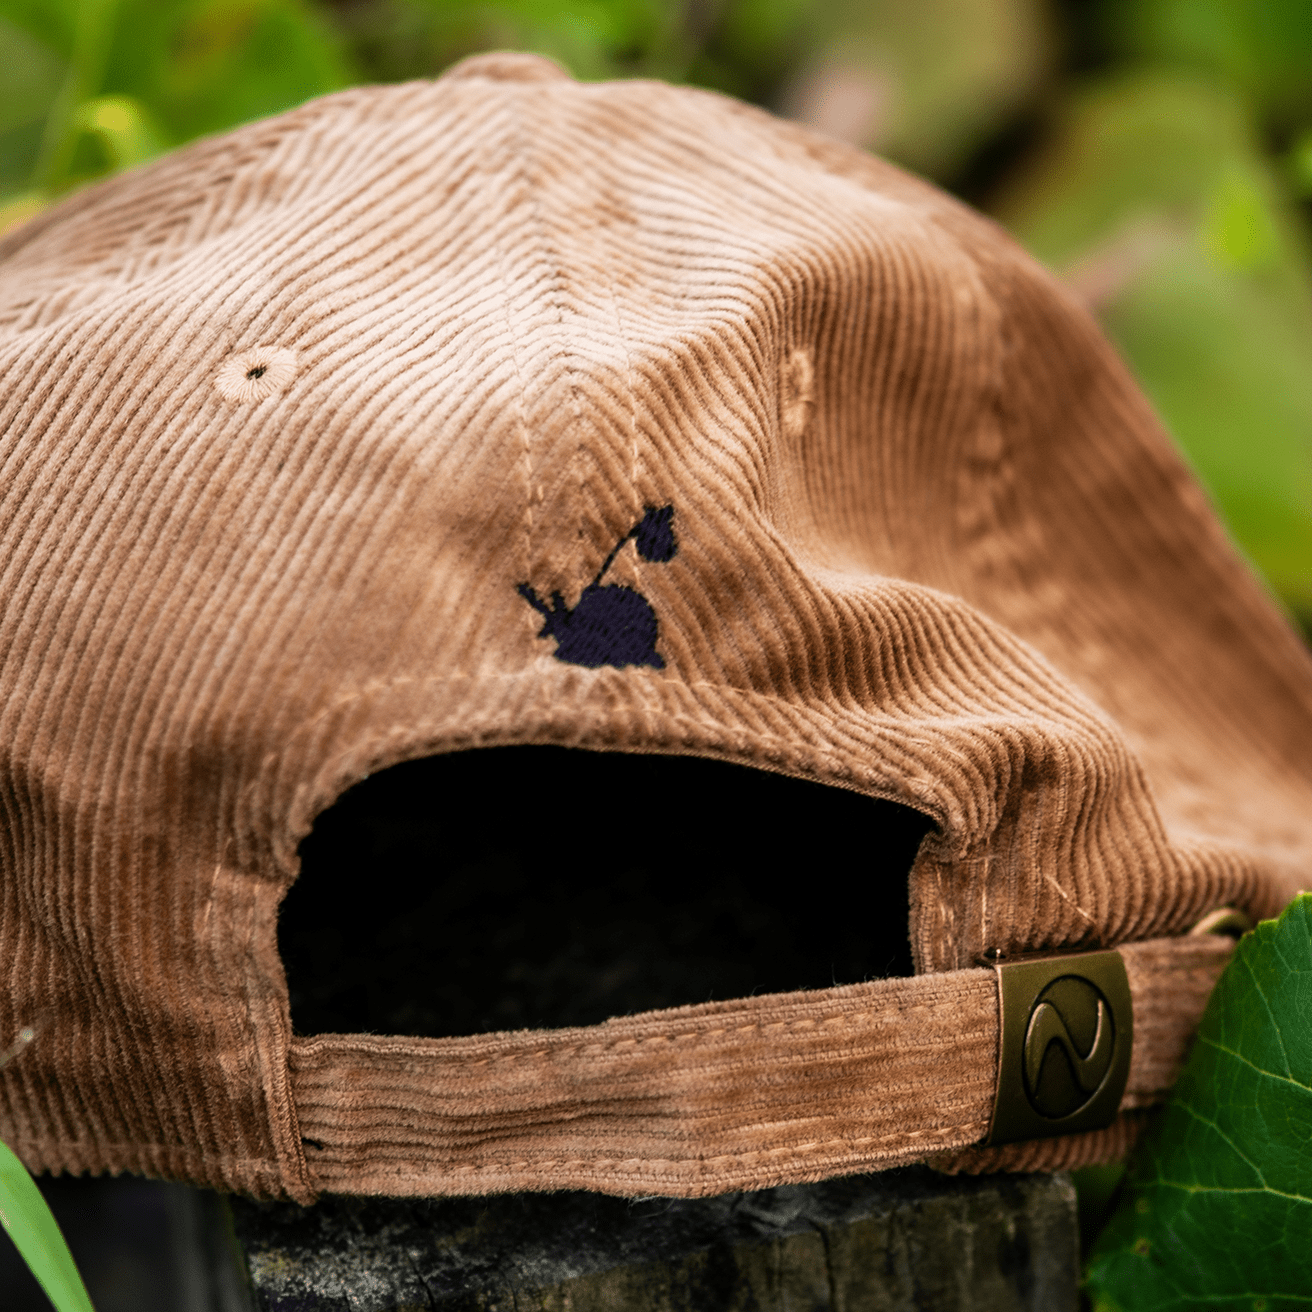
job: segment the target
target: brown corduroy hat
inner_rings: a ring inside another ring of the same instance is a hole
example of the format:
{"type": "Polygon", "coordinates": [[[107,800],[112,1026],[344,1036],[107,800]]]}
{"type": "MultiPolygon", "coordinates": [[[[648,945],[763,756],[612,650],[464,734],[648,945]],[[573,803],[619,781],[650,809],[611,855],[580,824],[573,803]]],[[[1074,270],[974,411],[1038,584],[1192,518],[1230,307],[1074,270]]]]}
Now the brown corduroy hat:
{"type": "Polygon", "coordinates": [[[476,57],[435,82],[348,91],[195,146],[71,198],[0,243],[0,963],[0,1033],[37,1022],[36,1040],[0,1074],[0,1134],[33,1169],[140,1172],[266,1195],[470,1193],[577,1186],[624,1194],[705,1194],[933,1159],[949,1169],[1058,1167],[1114,1157],[1170,1083],[1231,942],[1187,931],[1219,906],[1269,916],[1307,882],[1312,862],[1312,661],[1234,550],[1161,426],[1086,312],[996,227],[896,168],[716,95],[644,82],[580,85],[543,60],[476,57]],[[588,1027],[442,1039],[293,1033],[275,924],[313,818],[368,773],[411,758],[512,743],[718,758],[906,804],[933,819],[909,878],[914,976],[652,1012],[588,1027]]]}

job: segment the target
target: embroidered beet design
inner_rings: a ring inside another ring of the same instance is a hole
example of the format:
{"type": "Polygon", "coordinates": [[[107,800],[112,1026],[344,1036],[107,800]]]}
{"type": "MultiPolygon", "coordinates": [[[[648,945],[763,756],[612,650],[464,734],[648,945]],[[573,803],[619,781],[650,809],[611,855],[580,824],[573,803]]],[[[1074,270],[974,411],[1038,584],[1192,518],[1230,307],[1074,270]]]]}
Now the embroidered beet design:
{"type": "Polygon", "coordinates": [[[584,589],[575,607],[568,608],[561,593],[556,591],[547,605],[527,582],[518,585],[517,592],[545,618],[538,637],[554,637],[558,643],[554,656],[559,660],[589,667],[643,665],[661,669],[666,664],[655,648],[658,632],[657,616],[646,598],[630,586],[614,584],[602,585],[601,580],[626,542],[632,538],[642,559],[660,564],[672,560],[678,548],[672,525],[673,505],[647,508],[642,518],[617,542],[592,582],[584,589]]]}

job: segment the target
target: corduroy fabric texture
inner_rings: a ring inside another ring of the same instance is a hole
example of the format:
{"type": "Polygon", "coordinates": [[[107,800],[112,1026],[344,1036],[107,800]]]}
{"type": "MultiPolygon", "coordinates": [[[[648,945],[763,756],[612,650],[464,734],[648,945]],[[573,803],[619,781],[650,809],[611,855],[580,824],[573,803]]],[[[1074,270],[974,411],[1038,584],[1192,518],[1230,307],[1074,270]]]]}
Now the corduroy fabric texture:
{"type": "MultiPolygon", "coordinates": [[[[895,1166],[981,1141],[992,1115],[999,1041],[998,985],[993,970],[975,969],[655,1012],[585,1028],[403,1043],[364,1035],[293,1040],[291,1079],[313,1181],[319,1189],[385,1194],[465,1194],[541,1188],[588,1188],[623,1194],[702,1195],[895,1166]]],[[[1174,1081],[1208,994],[1234,946],[1228,939],[1186,937],[1129,945],[1123,950],[1135,1009],[1136,1041],[1123,1112],[1159,1101],[1174,1081]]],[[[1017,1149],[1011,1146],[938,1159],[941,1170],[997,1169],[1041,1169],[1009,1164],[1017,1149]]],[[[1061,1142],[1084,1141],[1080,1161],[1092,1160],[1102,1141],[1081,1135],[1061,1142]]]]}
{"type": "MultiPolygon", "coordinates": [[[[1312,662],[1239,558],[1146,403],[1084,310],[994,226],[890,166],[715,95],[649,83],[581,85],[528,56],[473,60],[437,82],[349,91],[191,148],[72,198],[0,242],[0,863],[0,1033],[35,1021],[39,1038],[0,1078],[0,1133],[37,1169],[130,1169],[262,1194],[313,1197],[324,1169],[306,1163],[297,1102],[329,1116],[312,1043],[293,1046],[274,923],[311,819],[354,780],[404,758],[516,742],[706,755],[822,781],[915,806],[937,821],[911,872],[911,944],[921,973],[967,970],[982,952],[1115,944],[1176,934],[1221,903],[1267,916],[1306,883],[1312,851],[1312,662]],[[581,643],[585,593],[603,571],[654,615],[646,663],[580,665],[581,643]],[[668,506],[678,554],[643,554],[633,527],[668,506]]],[[[377,1164],[333,1170],[333,1188],[404,1187],[377,1164]]],[[[403,1063],[414,1045],[380,1038],[355,1047],[403,1063]]],[[[742,1180],[814,1175],[807,1164],[742,1180]]]]}

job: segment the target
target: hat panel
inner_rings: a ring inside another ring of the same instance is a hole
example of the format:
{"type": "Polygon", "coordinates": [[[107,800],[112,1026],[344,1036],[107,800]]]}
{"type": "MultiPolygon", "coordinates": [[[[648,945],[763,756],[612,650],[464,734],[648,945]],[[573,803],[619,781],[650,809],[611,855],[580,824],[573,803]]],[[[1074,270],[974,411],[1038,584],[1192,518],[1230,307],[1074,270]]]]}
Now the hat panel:
{"type": "MultiPolygon", "coordinates": [[[[884,224],[865,233],[834,233],[835,222],[825,234],[832,245],[797,279],[818,282],[815,266],[822,266],[825,254],[841,267],[836,288],[825,288],[846,331],[843,341],[855,340],[870,353],[852,352],[869,375],[869,355],[894,355],[894,350],[870,352],[860,319],[864,304],[842,301],[846,285],[860,285],[861,263],[870,264],[872,247],[892,267],[888,282],[894,290],[879,307],[895,306],[891,315],[907,338],[906,363],[900,366],[895,356],[876,381],[874,398],[860,388],[816,416],[814,432],[835,442],[837,459],[831,464],[812,446],[804,467],[820,479],[842,460],[842,474],[835,481],[849,500],[876,492],[864,514],[849,505],[824,504],[816,514],[824,528],[815,529],[805,544],[812,556],[824,551],[831,560],[844,558],[843,528],[852,523],[860,526],[859,546],[866,569],[906,576],[929,570],[911,554],[915,547],[935,549],[933,525],[920,525],[918,533],[896,531],[903,500],[937,507],[945,522],[936,547],[939,561],[953,562],[950,510],[953,504],[953,445],[972,440],[988,453],[998,434],[986,410],[984,433],[975,432],[983,384],[990,383],[988,351],[981,351],[981,320],[996,327],[997,315],[981,286],[977,268],[961,254],[948,234],[933,234],[938,240],[927,242],[922,227],[919,244],[895,249],[897,225],[881,213],[884,224]],[[869,451],[889,460],[892,469],[859,470],[855,462],[869,451]],[[835,435],[826,428],[834,410],[848,424],[835,435]],[[875,553],[882,536],[888,554],[881,560],[875,553]],[[873,429],[881,433],[881,440],[862,440],[873,429]],[[936,298],[945,307],[935,315],[936,298]],[[877,523],[877,513],[892,523],[877,523]],[[942,367],[941,383],[934,367],[942,367]]],[[[1009,847],[1015,849],[1022,834],[1029,840],[1014,861],[1016,869],[1043,876],[1034,887],[1038,896],[1046,887],[1055,906],[1012,921],[1006,928],[1023,945],[1056,933],[1058,942],[1130,928],[1128,923],[1107,924],[1108,889],[1104,880],[1096,880],[1086,896],[1077,896],[1073,904],[1084,919],[1070,925],[1057,904],[1066,894],[1053,891],[1051,867],[1058,852],[1069,846],[1080,849],[1080,839],[1061,839],[1062,822],[1070,823],[1069,809],[1059,805],[1036,854],[1033,807],[1009,847]],[[1089,914],[1079,902],[1102,903],[1089,914]]],[[[738,577],[726,551],[701,572],[716,579],[714,590],[689,593],[705,599],[704,610],[688,614],[672,627],[671,644],[692,633],[712,652],[684,662],[691,669],[704,668],[714,649],[714,635],[724,631],[726,618],[745,610],[732,595],[738,577]]],[[[785,614],[797,620],[822,608],[803,588],[770,604],[770,587],[779,588],[780,566],[789,553],[776,541],[769,552],[769,584],[758,586],[756,570],[743,568],[744,592],[778,620],[785,614]]],[[[808,668],[807,658],[794,647],[784,661],[746,672],[749,686],[778,691],[792,686],[806,696],[835,672],[808,668]]],[[[984,714],[982,705],[968,706],[972,694],[985,695],[979,685],[993,678],[986,672],[954,673],[941,665],[918,671],[919,687],[958,697],[964,713],[984,714]]],[[[870,636],[848,628],[840,632],[816,632],[808,646],[813,651],[857,653],[870,636]]],[[[990,827],[979,841],[994,859],[970,858],[987,872],[991,864],[999,867],[987,878],[1007,879],[1007,834],[990,827]]],[[[1148,812],[1147,839],[1139,844],[1141,861],[1156,847],[1159,861],[1171,866],[1141,785],[1130,784],[1131,808],[1142,807],[1148,812]]],[[[1118,771],[1132,773],[1121,746],[1114,744],[1093,752],[1086,768],[1090,787],[1106,791],[1107,751],[1123,762],[1118,771]]],[[[1035,781],[1023,787],[1041,796],[1068,783],[1078,791],[1080,786],[1031,760],[1028,771],[1035,781]]],[[[710,367],[679,370],[674,376],[725,378],[730,370],[718,358],[710,367]]],[[[1013,703],[1019,716],[1032,719],[1053,707],[1035,707],[1032,693],[1023,693],[1013,703]]],[[[1045,680],[1050,703],[1079,700],[1050,673],[1045,680]]],[[[787,286],[789,270],[786,251],[776,248],[769,274],[787,286]]],[[[823,385],[850,377],[850,371],[821,364],[821,407],[828,401],[823,385]]],[[[653,594],[677,593],[675,572],[652,581],[653,594]]],[[[998,936],[982,923],[967,935],[980,946],[998,936]]],[[[671,594],[661,612],[675,615],[680,598],[671,594]]],[[[1006,899],[994,898],[1004,922],[1011,907],[1006,899]]],[[[1094,841],[1106,841],[1105,815],[1095,830],[1094,841]]],[[[733,518],[740,542],[748,533],[740,516],[733,518]]],[[[942,947],[926,950],[925,961],[941,960],[942,947]]],[[[955,888],[941,896],[950,905],[963,895],[955,888]]],[[[1088,867],[1088,853],[1082,853],[1075,869],[1088,867]]],[[[726,671],[732,683],[744,673],[726,671]]],[[[975,896],[975,902],[988,902],[986,893],[975,896]]],[[[1145,830],[1142,820],[1129,829],[1145,830]]],[[[697,406],[683,406],[684,412],[696,412],[697,406]]],[[[941,942],[953,936],[940,931],[941,942]]]]}
{"type": "Polygon", "coordinates": [[[278,1161],[289,1146],[273,1139],[288,1103],[272,1106],[251,1051],[262,1041],[259,1029],[276,1034],[286,1010],[247,1015],[234,981],[250,973],[250,934],[241,914],[227,915],[212,886],[185,878],[196,857],[171,845],[169,794],[181,782],[175,774],[164,791],[143,771],[139,806],[81,805],[51,797],[39,784],[6,767],[3,778],[6,900],[13,903],[0,930],[7,965],[2,1024],[9,1033],[32,1024],[37,1038],[0,1079],[0,1115],[7,1139],[33,1167],[63,1170],[129,1169],[263,1192],[296,1189],[296,1169],[278,1161]],[[206,952],[202,930],[207,927],[224,936],[221,954],[206,952]]]}
{"type": "Polygon", "coordinates": [[[1020,261],[993,279],[1006,314],[1007,361],[998,395],[998,463],[961,484],[962,501],[992,499],[998,506],[998,550],[990,555],[966,538],[959,556],[975,567],[975,577],[958,577],[955,589],[1039,648],[1116,719],[1145,767],[1168,823],[1186,844],[1191,830],[1207,832],[1263,869],[1270,911],[1299,887],[1275,833],[1298,831],[1312,772],[1305,735],[1289,730],[1308,713],[1307,656],[1232,550],[1200,492],[1145,403],[1086,318],[1037,272],[1020,261]]]}
{"type": "Polygon", "coordinates": [[[0,289],[12,289],[0,461],[0,785],[15,911],[0,929],[16,1026],[41,996],[58,998],[51,1037],[0,1080],[0,1114],[35,1162],[127,1166],[249,1189],[306,1189],[286,1071],[288,1013],[273,924],[301,834],[343,787],[373,769],[428,752],[515,741],[717,756],[912,803],[939,822],[912,874],[913,934],[922,970],[969,964],[977,950],[1115,941],[1180,928],[1220,900],[1266,906],[1305,844],[1301,732],[1306,666],[1223,544],[1144,409],[1078,312],[989,228],[914,183],[714,97],[664,88],[467,79],[337,96],[106,185],[4,244],[0,289]],[[642,649],[565,645],[590,587],[655,626],[642,649]],[[200,197],[139,242],[133,225],[191,178],[200,197]],[[1174,827],[1163,829],[1149,782],[1112,716],[1127,725],[1174,827]],[[1175,672],[1195,644],[1238,653],[1175,672]],[[99,207],[118,207],[102,248],[87,239],[99,207]],[[1233,806],[1213,727],[1242,783],[1233,806]]]}
{"type": "Polygon", "coordinates": [[[1009,315],[1025,358],[1017,363],[1008,422],[1027,467],[1019,471],[1032,518],[1053,523],[1062,515],[1068,532],[1052,535],[1052,550],[1031,558],[1030,575],[1080,601],[1076,606],[1039,605],[1012,620],[1021,589],[1015,588],[1001,617],[1047,650],[1062,650],[1062,665],[1117,718],[1144,762],[1171,823],[1249,850],[1279,873],[1274,891],[1281,903],[1308,879],[1312,850],[1300,819],[1312,799],[1312,693],[1309,655],[1229,544],[1205,497],[1170,445],[1147,405],[1085,319],[1019,277],[1009,315]],[[1045,378],[1034,359],[1036,341],[1044,341],[1045,378]],[[1057,397],[1073,398],[1058,413],[1057,397]]]}
{"type": "Polygon", "coordinates": [[[839,269],[827,270],[816,328],[814,412],[791,445],[789,466],[799,480],[793,511],[809,555],[834,567],[914,579],[952,592],[962,565],[953,530],[955,480],[990,442],[995,423],[989,405],[997,359],[997,310],[972,261],[950,240],[909,210],[865,214],[863,226],[847,219],[839,269]]]}
{"type": "Polygon", "coordinates": [[[294,150],[303,143],[295,136],[288,139],[277,120],[193,146],[138,170],[94,184],[0,241],[0,330],[12,335],[49,324],[78,308],[89,306],[192,254],[206,237],[231,225],[246,222],[260,209],[275,211],[294,197],[296,174],[287,167],[287,144],[294,150]]]}
{"type": "MultiPolygon", "coordinates": [[[[676,325],[615,287],[697,282],[695,267],[670,263],[664,230],[639,243],[623,223],[589,234],[592,265],[629,271],[597,289],[559,252],[571,231],[571,197],[555,206],[557,169],[536,180],[533,222],[513,225],[505,240],[530,263],[506,285],[528,299],[516,326],[517,374],[532,380],[523,395],[534,547],[529,586],[574,608],[611,550],[616,580],[655,604],[671,669],[693,682],[713,681],[779,697],[877,699],[859,654],[879,639],[867,621],[823,594],[760,509],[765,470],[788,465],[772,458],[780,349],[767,387],[762,369],[786,333],[790,290],[801,285],[846,325],[845,339],[868,343],[862,321],[862,266],[886,262],[888,364],[870,393],[841,396],[834,410],[848,425],[833,463],[874,450],[891,463],[834,478],[835,488],[886,496],[864,512],[830,502],[812,539],[838,558],[854,549],[832,526],[864,528],[867,571],[913,575],[925,567],[896,553],[915,537],[952,563],[950,533],[882,531],[892,558],[870,559],[870,548],[902,492],[928,506],[953,504],[941,472],[954,441],[995,442],[963,422],[990,369],[977,344],[991,311],[974,269],[945,234],[927,240],[923,219],[882,203],[800,252],[791,232],[770,227],[773,201],[742,202],[733,241],[700,224],[700,191],[682,218],[677,242],[715,266],[700,317],[685,289],[676,325]],[[667,569],[644,566],[622,539],[638,511],[631,484],[634,451],[661,473],[649,499],[675,505],[682,556],[667,569]],[[650,448],[626,434],[620,356],[645,383],[641,405],[628,405],[650,448]],[[884,424],[882,440],[860,442],[872,425],[884,424]],[[814,290],[835,267],[835,286],[814,290]]],[[[1123,848],[1153,869],[1171,869],[1147,794],[1110,726],[1050,671],[1036,678],[1032,658],[971,635],[958,642],[941,606],[916,591],[900,603],[909,616],[895,645],[926,653],[896,692],[925,723],[944,712],[984,727],[1001,714],[1021,725],[1007,732],[964,730],[971,765],[949,792],[992,794],[985,823],[951,832],[952,876],[935,875],[938,902],[952,911],[926,939],[923,961],[952,963],[997,935],[987,911],[989,881],[1015,882],[1034,906],[1018,917],[1015,898],[992,898],[1006,933],[1022,944],[1114,935],[1161,915],[1161,898],[1110,898],[1108,890],[1128,874],[1123,848]],[[1061,879],[1094,881],[1085,891],[1063,891],[1061,879]],[[1055,756],[1044,742],[1067,743],[1055,756]]],[[[533,679],[546,679],[556,640],[535,631],[540,619],[516,601],[514,578],[504,578],[499,599],[475,603],[476,583],[465,594],[438,552],[415,544],[407,558],[435,561],[431,655],[424,656],[424,608],[401,607],[389,586],[400,570],[369,566],[389,587],[372,600],[358,590],[363,572],[334,600],[344,625],[361,616],[365,640],[340,645],[372,665],[356,703],[347,662],[335,667],[355,712],[341,733],[391,742],[383,760],[439,746],[441,738],[372,723],[372,689],[406,688],[421,698],[444,681],[427,669],[470,668],[476,608],[489,668],[523,660],[514,648],[534,650],[533,679]],[[388,641],[400,613],[415,620],[414,646],[388,641]]],[[[539,712],[518,730],[520,742],[543,732],[539,712]]],[[[307,632],[342,632],[322,610],[307,632]]],[[[363,751],[323,741],[313,756],[363,751]]],[[[460,502],[447,486],[433,492],[434,506],[460,502]]],[[[846,375],[820,362],[821,385],[846,375]]],[[[407,717],[425,724],[429,713],[417,702],[407,717]]],[[[535,142],[521,156],[533,163],[544,150],[535,142]]],[[[403,537],[404,515],[388,520],[403,537]]],[[[560,690],[539,699],[563,705],[560,690]]]]}
{"type": "Polygon", "coordinates": [[[1226,538],[1216,516],[1144,399],[1090,319],[1062,288],[992,224],[878,160],[784,123],[776,129],[831,172],[906,203],[968,252],[998,313],[996,388],[976,456],[957,464],[955,570],[927,574],[924,581],[949,587],[1029,640],[1114,716],[1147,766],[1156,800],[1181,846],[1195,852],[1194,836],[1206,833],[1217,843],[1217,870],[1239,860],[1264,889],[1259,906],[1269,913],[1307,882],[1312,860],[1303,819],[1309,804],[1309,656],[1226,538]]]}
{"type": "MultiPolygon", "coordinates": [[[[246,999],[232,989],[233,971],[249,980],[260,961],[240,927],[260,886],[237,896],[235,926],[211,912],[210,872],[230,854],[232,827],[218,824],[233,761],[218,748],[219,778],[202,769],[200,787],[187,787],[227,708],[213,704],[233,615],[221,585],[241,575],[242,547],[262,546],[243,513],[267,498],[269,466],[259,444],[288,412],[273,396],[247,424],[228,422],[213,394],[214,332],[178,291],[184,268],[161,267],[77,320],[52,326],[44,341],[16,343],[33,386],[16,389],[27,408],[5,427],[9,482],[7,571],[4,656],[11,783],[31,841],[17,868],[51,877],[61,908],[41,918],[55,939],[47,958],[35,951],[18,958],[30,972],[13,995],[18,1021],[36,998],[61,998],[48,984],[51,970],[67,981],[70,996],[59,1001],[59,1033],[34,1049],[25,1069],[36,1079],[44,1064],[37,1052],[78,1054],[63,1066],[64,1087],[104,1088],[86,1101],[104,1121],[91,1134],[103,1146],[122,1145],[114,1162],[170,1172],[182,1145],[201,1144],[214,1182],[258,1189],[295,1180],[295,1166],[270,1164],[287,1146],[269,1142],[271,1084],[256,1070],[261,1032],[285,1028],[286,1003],[263,1015],[258,978],[246,999]],[[209,974],[196,958],[195,926],[225,926],[222,956],[209,974]],[[171,986],[179,979],[197,991],[180,997],[171,986]],[[65,358],[58,329],[77,347],[65,358]],[[225,1109],[220,1089],[238,1103],[225,1109]]],[[[77,1166],[70,1142],[42,1143],[34,1160],[77,1166]]],[[[210,251],[211,263],[223,268],[226,251],[210,251]]],[[[213,297],[222,305],[227,293],[221,277],[213,297]]]]}

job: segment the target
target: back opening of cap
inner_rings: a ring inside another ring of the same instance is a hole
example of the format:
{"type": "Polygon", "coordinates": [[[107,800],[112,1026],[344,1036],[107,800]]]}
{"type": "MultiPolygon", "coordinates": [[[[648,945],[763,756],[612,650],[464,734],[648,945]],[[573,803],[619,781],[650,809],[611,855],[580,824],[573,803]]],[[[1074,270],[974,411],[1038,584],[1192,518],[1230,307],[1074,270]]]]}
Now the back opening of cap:
{"type": "Polygon", "coordinates": [[[351,789],[319,817],[300,849],[302,869],[280,912],[279,945],[289,982],[293,1028],[301,1034],[362,1032],[437,1037],[588,1024],[658,1008],[910,974],[907,875],[930,820],[909,808],[816,783],[707,759],[532,746],[482,749],[415,760],[384,770],[351,789]]]}

